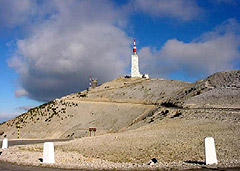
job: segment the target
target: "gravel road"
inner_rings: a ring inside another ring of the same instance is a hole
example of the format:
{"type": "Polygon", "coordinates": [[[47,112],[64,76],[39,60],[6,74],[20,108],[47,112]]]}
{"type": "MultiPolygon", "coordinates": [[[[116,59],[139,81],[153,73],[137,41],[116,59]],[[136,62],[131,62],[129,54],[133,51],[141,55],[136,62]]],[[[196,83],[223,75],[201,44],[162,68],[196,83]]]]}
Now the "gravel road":
{"type": "MultiPolygon", "coordinates": [[[[63,169],[49,168],[38,167],[28,166],[22,166],[18,165],[5,162],[0,161],[0,171],[35,171],[33,170],[38,171],[63,171],[67,169],[63,169]]],[[[82,171],[80,170],[70,170],[73,171],[82,171]]]]}
{"type": "MultiPolygon", "coordinates": [[[[4,162],[0,161],[0,171],[16,171],[14,170],[23,171],[30,171],[34,170],[43,171],[58,171],[69,170],[67,169],[51,168],[41,167],[27,166],[23,166],[15,164],[4,162]]],[[[9,142],[9,146],[21,145],[34,144],[43,143],[47,141],[59,142],[68,141],[71,139],[49,139],[47,140],[10,140],[9,142]]],[[[200,171],[198,170],[209,171],[213,170],[220,171],[236,171],[240,170],[240,168],[208,168],[204,166],[203,167],[199,169],[195,169],[185,170],[188,171],[200,171]]],[[[77,171],[77,170],[70,169],[72,170],[70,171],[77,171]]],[[[84,171],[86,170],[79,170],[78,168],[78,171],[84,171]]],[[[1,145],[2,141],[0,144],[1,145]]]]}
{"type": "MultiPolygon", "coordinates": [[[[23,166],[22,166],[10,163],[0,161],[0,171],[30,171],[34,170],[43,171],[62,171],[67,169],[46,168],[42,167],[23,166]]],[[[54,142],[59,142],[68,141],[72,139],[46,139],[44,140],[9,140],[9,146],[22,145],[35,144],[47,142],[49,141],[54,142]]],[[[0,143],[0,148],[2,145],[2,140],[0,143]]],[[[76,170],[70,170],[73,171],[78,171],[76,170]]]]}
{"type": "MultiPolygon", "coordinates": [[[[69,141],[73,139],[45,139],[43,140],[9,140],[8,142],[8,146],[21,145],[36,144],[47,142],[60,142],[69,141]]],[[[2,147],[2,141],[0,141],[0,147],[2,147]]]]}

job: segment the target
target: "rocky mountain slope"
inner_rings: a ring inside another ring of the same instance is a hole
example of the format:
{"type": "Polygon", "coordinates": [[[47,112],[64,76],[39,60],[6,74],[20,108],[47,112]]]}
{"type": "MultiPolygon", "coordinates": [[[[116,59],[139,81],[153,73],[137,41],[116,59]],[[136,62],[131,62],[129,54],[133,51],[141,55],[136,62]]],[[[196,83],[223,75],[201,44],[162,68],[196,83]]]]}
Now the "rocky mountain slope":
{"type": "Polygon", "coordinates": [[[109,82],[105,83],[98,87],[69,95],[44,104],[38,107],[31,109],[27,112],[9,121],[5,122],[0,125],[0,132],[2,136],[6,135],[11,138],[17,138],[17,124],[20,123],[20,138],[78,138],[88,136],[88,127],[96,127],[98,135],[122,131],[129,129],[135,129],[157,120],[167,117],[178,117],[184,113],[189,113],[184,115],[187,119],[195,110],[184,111],[179,113],[179,109],[196,108],[227,108],[240,108],[240,71],[227,71],[214,74],[203,80],[192,83],[171,80],[157,79],[125,78],[121,77],[109,82]]]}
{"type": "Polygon", "coordinates": [[[167,100],[167,104],[174,106],[194,108],[240,108],[240,70],[232,71],[219,72],[212,75],[208,77],[204,80],[198,81],[190,86],[183,89],[167,100]]]}
{"type": "MultiPolygon", "coordinates": [[[[218,163],[218,167],[240,167],[240,102],[239,98],[240,90],[240,71],[227,71],[213,74],[205,79],[192,83],[178,81],[158,79],[118,78],[110,82],[105,83],[96,88],[72,94],[36,107],[17,117],[0,125],[0,134],[3,139],[4,134],[11,138],[17,138],[17,124],[20,123],[20,138],[74,138],[74,140],[67,142],[55,144],[56,162],[56,166],[77,168],[86,169],[85,165],[100,169],[106,168],[109,169],[129,170],[127,169],[139,170],[139,166],[146,168],[150,159],[156,158],[159,162],[149,169],[163,170],[173,168],[180,169],[196,167],[202,167],[197,163],[204,163],[204,138],[210,136],[214,138],[216,146],[218,163]],[[88,127],[97,127],[96,136],[89,137],[88,127]]],[[[13,147],[3,153],[0,159],[12,162],[21,162],[29,164],[42,165],[38,158],[42,156],[42,144],[37,145],[13,147]],[[21,161],[18,161],[19,156],[23,156],[21,161]]]]}

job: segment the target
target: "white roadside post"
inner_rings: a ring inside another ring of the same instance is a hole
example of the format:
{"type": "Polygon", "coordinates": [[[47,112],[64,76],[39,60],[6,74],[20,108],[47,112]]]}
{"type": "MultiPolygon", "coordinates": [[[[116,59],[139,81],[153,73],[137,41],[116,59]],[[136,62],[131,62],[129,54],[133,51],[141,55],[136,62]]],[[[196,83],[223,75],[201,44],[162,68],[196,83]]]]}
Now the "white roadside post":
{"type": "Polygon", "coordinates": [[[7,149],[8,147],[8,139],[6,138],[4,138],[2,144],[2,149],[7,149]]]}
{"type": "Polygon", "coordinates": [[[216,164],[218,163],[217,161],[216,152],[214,140],[212,137],[205,137],[205,159],[206,165],[216,164]]]}
{"type": "Polygon", "coordinates": [[[46,142],[44,143],[43,156],[43,163],[55,163],[54,148],[54,143],[52,142],[46,142]]]}

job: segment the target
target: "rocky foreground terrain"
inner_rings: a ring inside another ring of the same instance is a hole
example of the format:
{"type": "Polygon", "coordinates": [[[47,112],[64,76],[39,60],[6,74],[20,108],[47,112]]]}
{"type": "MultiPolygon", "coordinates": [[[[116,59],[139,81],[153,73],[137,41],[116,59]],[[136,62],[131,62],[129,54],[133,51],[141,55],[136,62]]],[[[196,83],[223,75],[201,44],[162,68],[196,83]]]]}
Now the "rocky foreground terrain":
{"type": "MultiPolygon", "coordinates": [[[[2,136],[6,135],[10,138],[17,138],[17,132],[16,125],[20,123],[20,138],[74,138],[74,140],[67,142],[55,144],[56,156],[56,167],[120,169],[166,169],[173,168],[180,169],[196,167],[200,167],[199,163],[204,163],[204,149],[203,142],[205,137],[209,136],[214,137],[220,167],[240,167],[240,70],[215,73],[203,80],[192,83],[171,80],[155,79],[125,78],[119,78],[95,88],[72,94],[34,108],[12,120],[5,122],[0,125],[0,132],[2,136]],[[88,127],[97,127],[96,137],[89,137],[88,127]],[[151,167],[146,165],[151,158],[156,158],[159,162],[151,167]]],[[[22,163],[39,165],[42,163],[38,160],[42,153],[42,145],[35,145],[33,146],[20,146],[11,148],[0,156],[1,160],[10,161],[9,156],[15,153],[19,156],[25,156],[26,160],[22,163]]]]}

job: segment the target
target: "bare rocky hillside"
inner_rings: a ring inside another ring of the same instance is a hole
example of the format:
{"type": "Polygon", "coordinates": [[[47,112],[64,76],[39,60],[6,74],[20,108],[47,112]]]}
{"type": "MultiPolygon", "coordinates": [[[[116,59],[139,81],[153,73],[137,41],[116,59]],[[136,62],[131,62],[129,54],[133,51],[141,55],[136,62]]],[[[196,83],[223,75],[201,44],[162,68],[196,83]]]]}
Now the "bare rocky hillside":
{"type": "Polygon", "coordinates": [[[119,102],[146,104],[160,104],[166,100],[174,96],[178,91],[183,89],[183,88],[191,86],[193,84],[187,82],[170,80],[158,79],[152,79],[130,78],[125,78],[121,77],[109,82],[105,83],[102,85],[90,91],[84,91],[80,93],[73,94],[64,98],[65,99],[74,99],[98,101],[119,102]]]}
{"type": "MultiPolygon", "coordinates": [[[[198,163],[204,163],[204,138],[209,136],[214,137],[216,146],[218,162],[218,167],[240,167],[240,138],[239,134],[240,130],[240,89],[239,85],[240,81],[240,71],[227,71],[213,74],[205,79],[194,83],[190,83],[179,81],[155,79],[125,78],[121,77],[109,82],[103,84],[96,88],[72,94],[34,108],[23,114],[9,121],[5,122],[0,125],[0,131],[2,138],[5,134],[10,138],[17,138],[17,124],[20,123],[20,138],[75,138],[72,141],[55,144],[56,149],[56,162],[60,165],[64,164],[67,166],[81,166],[80,168],[84,169],[86,164],[99,169],[107,168],[112,169],[117,168],[121,170],[132,168],[136,170],[137,164],[142,165],[148,163],[150,159],[155,158],[159,161],[154,167],[157,170],[173,168],[180,169],[186,168],[199,167],[198,163]],[[88,127],[97,127],[96,137],[89,137],[88,127]]],[[[42,157],[42,145],[34,145],[32,146],[17,147],[9,148],[14,152],[4,153],[0,157],[12,162],[12,153],[16,154],[16,156],[24,156],[24,162],[32,164],[40,165],[39,157],[42,157]]]]}
{"type": "Polygon", "coordinates": [[[204,80],[198,81],[190,86],[185,88],[180,91],[174,96],[168,99],[166,102],[169,106],[190,107],[191,108],[240,108],[240,73],[239,69],[234,71],[219,72],[212,75],[208,77],[204,80]]]}
{"type": "Polygon", "coordinates": [[[154,112],[158,108],[156,104],[172,96],[177,91],[192,83],[187,83],[179,81],[173,81],[157,79],[153,79],[125,78],[121,77],[110,82],[108,82],[94,89],[84,91],[66,96],[44,104],[38,107],[31,109],[27,112],[9,121],[5,122],[0,125],[0,129],[2,136],[6,135],[11,138],[17,138],[17,124],[20,123],[20,138],[79,138],[89,135],[88,128],[91,127],[97,127],[98,135],[107,133],[116,132],[125,128],[142,118],[154,112]]]}
{"type": "MultiPolygon", "coordinates": [[[[6,135],[11,138],[17,138],[17,124],[20,123],[20,138],[78,138],[88,136],[88,127],[97,127],[98,135],[138,128],[151,122],[157,118],[160,119],[172,112],[172,116],[179,114],[174,108],[240,108],[240,71],[227,71],[214,74],[203,80],[192,83],[171,80],[157,79],[125,78],[121,77],[109,82],[107,82],[93,89],[83,91],[78,93],[74,93],[56,100],[44,104],[38,107],[31,109],[27,112],[9,121],[5,122],[0,125],[0,132],[2,136],[6,135]],[[161,109],[168,108],[164,113],[161,109]],[[151,119],[146,122],[146,118],[151,119]],[[157,113],[160,109],[160,114],[157,113]]],[[[189,115],[194,112],[190,111],[189,115]]]]}

